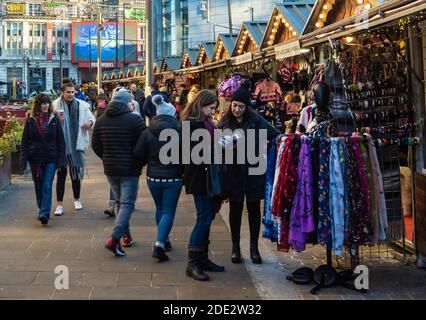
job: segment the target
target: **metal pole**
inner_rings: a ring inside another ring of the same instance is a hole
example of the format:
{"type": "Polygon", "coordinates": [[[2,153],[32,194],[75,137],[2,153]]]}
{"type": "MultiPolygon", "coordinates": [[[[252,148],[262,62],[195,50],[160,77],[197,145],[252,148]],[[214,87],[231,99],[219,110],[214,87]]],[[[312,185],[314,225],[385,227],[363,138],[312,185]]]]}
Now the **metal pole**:
{"type": "Polygon", "coordinates": [[[92,47],[91,38],[91,28],[89,28],[89,83],[91,82],[92,78],[92,52],[91,45],[92,47]]]}
{"type": "Polygon", "coordinates": [[[125,16],[125,2],[123,2],[123,67],[125,67],[126,63],[126,37],[125,16]]]}
{"type": "Polygon", "coordinates": [[[117,70],[118,66],[118,32],[119,26],[118,22],[119,18],[119,12],[120,11],[116,10],[116,62],[115,67],[117,70]]]}
{"type": "Polygon", "coordinates": [[[63,73],[62,58],[63,50],[62,41],[60,41],[59,43],[60,49],[59,47],[60,63],[60,82],[59,87],[63,86],[62,85],[63,79],[63,73]]]}
{"type": "Polygon", "coordinates": [[[102,49],[101,36],[101,31],[103,30],[102,21],[102,14],[100,10],[98,12],[98,20],[97,39],[97,49],[98,53],[97,58],[97,76],[98,82],[97,80],[98,95],[102,87],[102,83],[101,85],[102,79],[102,74],[101,76],[102,71],[101,66],[102,55],[101,53],[102,49]]]}
{"type": "Polygon", "coordinates": [[[230,34],[234,33],[233,32],[232,16],[231,11],[232,3],[231,5],[231,0],[227,0],[228,8],[228,12],[229,26],[230,34]]]}
{"type": "Polygon", "coordinates": [[[153,63],[154,65],[153,56],[153,28],[153,0],[146,0],[146,39],[146,78],[145,91],[147,95],[150,94],[150,90],[149,86],[154,82],[154,76],[153,63]]]}

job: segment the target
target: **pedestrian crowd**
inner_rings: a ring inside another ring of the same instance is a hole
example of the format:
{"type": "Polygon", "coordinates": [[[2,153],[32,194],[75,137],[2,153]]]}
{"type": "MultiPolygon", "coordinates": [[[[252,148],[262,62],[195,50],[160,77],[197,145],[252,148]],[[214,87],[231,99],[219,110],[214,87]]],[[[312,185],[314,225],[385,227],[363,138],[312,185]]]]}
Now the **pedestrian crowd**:
{"type": "MultiPolygon", "coordinates": [[[[162,150],[168,143],[180,147],[185,143],[182,128],[184,122],[189,124],[191,136],[197,129],[205,129],[212,139],[217,129],[243,130],[254,130],[256,134],[256,151],[261,143],[259,139],[260,131],[265,129],[269,141],[280,134],[266,120],[250,109],[250,93],[244,86],[234,93],[228,110],[219,122],[214,122],[213,117],[218,111],[219,101],[216,93],[195,86],[189,90],[184,87],[172,90],[169,95],[156,84],[150,86],[150,94],[146,98],[143,90],[133,83],[127,88],[118,86],[109,94],[102,89],[89,95],[89,100],[71,81],[64,81],[59,98],[52,102],[47,95],[38,94],[26,120],[21,146],[21,167],[25,169],[29,162],[33,178],[38,209],[38,218],[43,226],[48,224],[52,207],[52,187],[55,175],[57,203],[54,213],[58,217],[64,214],[63,204],[66,178],[70,176],[75,210],[83,210],[83,205],[80,199],[82,183],[85,173],[86,164],[85,151],[90,147],[102,161],[104,172],[111,191],[104,198],[110,202],[104,214],[116,218],[113,229],[104,247],[117,256],[126,256],[123,247],[132,247],[131,219],[139,189],[139,181],[143,167],[146,167],[146,184],[156,206],[155,216],[157,227],[157,236],[153,248],[152,256],[160,262],[168,261],[172,246],[169,236],[172,229],[178,203],[182,190],[193,196],[196,212],[196,220],[188,241],[188,259],[186,275],[196,280],[204,281],[210,278],[205,272],[222,272],[226,269],[210,260],[209,251],[211,225],[224,200],[229,200],[229,217],[232,239],[232,263],[241,263],[240,232],[244,201],[247,207],[250,233],[250,256],[253,263],[263,263],[258,248],[261,219],[260,203],[264,198],[265,175],[249,175],[250,164],[247,160],[243,163],[237,162],[237,158],[220,173],[221,194],[212,193],[210,180],[216,167],[207,161],[199,162],[191,158],[189,162],[182,161],[183,154],[179,153],[179,161],[168,163],[162,161],[162,150]],[[161,134],[166,130],[175,132],[176,136],[165,140],[161,134]],[[89,133],[92,129],[92,137],[89,143],[89,133]]],[[[190,153],[196,150],[198,144],[189,137],[190,153]]],[[[207,150],[209,155],[213,155],[216,146],[212,143],[207,150]]],[[[233,139],[225,139],[228,146],[238,143],[233,139]]]]}

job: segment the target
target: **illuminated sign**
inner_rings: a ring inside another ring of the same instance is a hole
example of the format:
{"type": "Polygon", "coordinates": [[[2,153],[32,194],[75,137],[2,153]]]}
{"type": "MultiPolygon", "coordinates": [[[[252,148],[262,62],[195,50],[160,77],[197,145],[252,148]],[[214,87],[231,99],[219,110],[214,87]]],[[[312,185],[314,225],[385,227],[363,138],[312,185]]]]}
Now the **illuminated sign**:
{"type": "Polygon", "coordinates": [[[42,6],[42,11],[44,15],[51,16],[58,16],[64,14],[67,8],[64,4],[58,3],[43,3],[42,6]]]}
{"type": "Polygon", "coordinates": [[[6,3],[6,9],[7,15],[25,15],[26,13],[26,4],[24,3],[6,3]]]}

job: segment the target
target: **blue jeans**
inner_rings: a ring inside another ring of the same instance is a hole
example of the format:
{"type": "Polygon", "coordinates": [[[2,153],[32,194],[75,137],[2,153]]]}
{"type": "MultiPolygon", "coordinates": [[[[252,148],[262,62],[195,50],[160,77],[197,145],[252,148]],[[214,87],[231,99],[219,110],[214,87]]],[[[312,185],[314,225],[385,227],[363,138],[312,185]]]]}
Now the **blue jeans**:
{"type": "Polygon", "coordinates": [[[147,183],[150,191],[154,200],[156,207],[156,221],[158,228],[157,240],[161,245],[165,246],[167,240],[170,232],[172,228],[175,215],[176,211],[177,204],[181,193],[182,186],[182,182],[155,182],[148,180],[147,183]]]}
{"type": "Polygon", "coordinates": [[[42,179],[39,179],[37,172],[37,168],[35,165],[31,165],[32,177],[34,182],[37,204],[39,211],[39,216],[44,216],[50,219],[50,213],[52,205],[52,187],[54,178],[56,171],[56,163],[51,162],[45,165],[40,168],[42,179]]]}
{"type": "Polygon", "coordinates": [[[189,241],[189,248],[203,249],[207,243],[209,236],[210,228],[215,216],[214,207],[211,199],[204,195],[194,195],[194,200],[197,212],[197,216],[196,223],[191,234],[189,241]]]}
{"type": "Polygon", "coordinates": [[[112,235],[117,241],[124,235],[130,235],[129,223],[130,221],[131,215],[134,209],[137,197],[139,180],[139,176],[129,177],[117,177],[107,176],[114,199],[118,199],[119,209],[115,222],[115,224],[112,235]]]}

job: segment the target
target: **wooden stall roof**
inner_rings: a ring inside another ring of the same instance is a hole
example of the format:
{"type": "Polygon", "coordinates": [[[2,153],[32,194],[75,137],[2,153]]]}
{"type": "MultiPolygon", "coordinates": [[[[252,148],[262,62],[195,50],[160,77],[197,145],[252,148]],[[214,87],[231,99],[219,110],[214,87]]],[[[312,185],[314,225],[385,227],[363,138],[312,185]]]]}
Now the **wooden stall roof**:
{"type": "Polygon", "coordinates": [[[309,18],[315,3],[315,0],[305,0],[303,1],[286,2],[282,4],[277,4],[273,10],[272,14],[263,38],[261,48],[263,48],[292,39],[301,35],[304,28],[309,18]]]}
{"type": "Polygon", "coordinates": [[[260,48],[268,22],[264,21],[245,21],[243,23],[233,50],[232,56],[239,55],[246,52],[252,52],[256,51],[260,48]]]}

